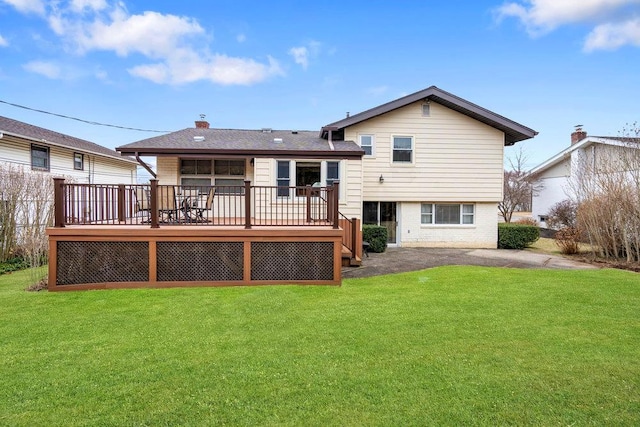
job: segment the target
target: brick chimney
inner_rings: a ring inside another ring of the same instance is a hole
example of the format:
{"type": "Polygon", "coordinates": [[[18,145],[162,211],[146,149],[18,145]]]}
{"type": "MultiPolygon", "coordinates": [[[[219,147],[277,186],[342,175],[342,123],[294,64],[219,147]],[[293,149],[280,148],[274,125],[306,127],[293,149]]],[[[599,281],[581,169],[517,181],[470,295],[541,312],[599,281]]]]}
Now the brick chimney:
{"type": "Polygon", "coordinates": [[[208,129],[210,126],[209,122],[208,122],[204,120],[206,116],[204,114],[200,114],[200,120],[196,121],[195,122],[195,127],[198,128],[203,128],[208,129]]]}
{"type": "Polygon", "coordinates": [[[587,137],[587,132],[582,129],[582,125],[577,125],[575,126],[575,130],[571,135],[571,145],[572,145],[578,142],[587,137]]]}

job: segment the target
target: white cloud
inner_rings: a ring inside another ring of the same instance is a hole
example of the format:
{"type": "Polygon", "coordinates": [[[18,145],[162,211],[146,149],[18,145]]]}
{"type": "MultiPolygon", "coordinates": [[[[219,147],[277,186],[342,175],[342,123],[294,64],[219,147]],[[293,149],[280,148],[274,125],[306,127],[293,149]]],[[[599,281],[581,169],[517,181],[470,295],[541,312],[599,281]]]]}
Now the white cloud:
{"type": "MultiPolygon", "coordinates": [[[[204,80],[224,85],[248,85],[258,83],[270,77],[283,74],[281,67],[276,60],[270,57],[261,62],[251,58],[233,57],[212,52],[208,46],[210,38],[195,18],[149,11],[138,14],[130,14],[123,2],[110,0],[71,0],[49,2],[45,14],[50,27],[62,40],[66,49],[80,55],[95,51],[113,52],[120,57],[142,56],[147,58],[128,69],[129,74],[163,84],[181,84],[204,80]]],[[[16,3],[28,0],[0,0],[16,3]]],[[[239,42],[245,41],[242,34],[237,37],[239,42]]]]}
{"type": "Polygon", "coordinates": [[[23,13],[34,13],[42,15],[45,13],[45,4],[43,0],[0,0],[0,2],[8,4],[12,6],[20,12],[23,13]]]}
{"type": "Polygon", "coordinates": [[[613,50],[625,45],[634,45],[640,47],[640,19],[638,18],[619,23],[609,23],[596,26],[592,32],[587,36],[584,47],[585,51],[589,52],[600,49],[613,50]]]}
{"type": "Polygon", "coordinates": [[[59,79],[62,77],[62,73],[61,69],[58,65],[51,62],[39,61],[31,61],[31,62],[24,64],[23,67],[27,71],[42,75],[48,78],[53,79],[59,79]]]}
{"type": "Polygon", "coordinates": [[[295,63],[301,65],[303,69],[307,70],[309,63],[309,53],[307,48],[303,46],[299,47],[292,47],[288,52],[294,59],[295,63]]]}
{"type": "Polygon", "coordinates": [[[1,35],[0,36],[0,47],[5,47],[9,46],[9,44],[7,40],[1,35]]]}
{"type": "Polygon", "coordinates": [[[530,36],[537,37],[550,32],[562,25],[583,23],[597,25],[587,39],[584,50],[618,47],[624,44],[633,43],[634,37],[631,21],[621,22],[618,17],[633,12],[639,12],[638,7],[640,0],[522,0],[515,2],[506,2],[495,10],[495,16],[498,22],[506,18],[512,17],[520,20],[530,36]],[[625,42],[617,43],[621,40],[625,42]]]}
{"type": "Polygon", "coordinates": [[[299,64],[305,71],[308,67],[311,59],[318,57],[321,51],[322,43],[313,40],[308,42],[306,46],[293,47],[289,49],[288,54],[293,57],[295,63],[299,64]]]}

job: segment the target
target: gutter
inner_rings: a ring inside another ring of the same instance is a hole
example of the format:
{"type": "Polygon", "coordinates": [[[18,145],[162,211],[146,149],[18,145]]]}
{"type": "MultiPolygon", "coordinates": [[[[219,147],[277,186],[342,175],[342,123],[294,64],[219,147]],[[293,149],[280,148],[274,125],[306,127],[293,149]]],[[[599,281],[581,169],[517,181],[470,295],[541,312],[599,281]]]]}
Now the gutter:
{"type": "Polygon", "coordinates": [[[140,158],[138,152],[135,153],[135,158],[142,167],[155,179],[157,178],[157,176],[155,172],[140,158]]]}

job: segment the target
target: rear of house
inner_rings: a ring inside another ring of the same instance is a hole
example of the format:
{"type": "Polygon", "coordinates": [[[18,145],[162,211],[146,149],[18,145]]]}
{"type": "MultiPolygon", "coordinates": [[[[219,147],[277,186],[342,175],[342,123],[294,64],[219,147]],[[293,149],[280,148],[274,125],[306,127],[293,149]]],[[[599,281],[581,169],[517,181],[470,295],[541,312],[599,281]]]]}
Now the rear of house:
{"type": "Polygon", "coordinates": [[[504,147],[536,135],[534,131],[435,87],[426,89],[326,126],[334,134],[348,141],[356,141],[365,151],[360,179],[363,199],[361,214],[363,224],[377,224],[387,227],[390,245],[432,247],[466,247],[495,248],[497,244],[497,205],[502,200],[504,147]]]}

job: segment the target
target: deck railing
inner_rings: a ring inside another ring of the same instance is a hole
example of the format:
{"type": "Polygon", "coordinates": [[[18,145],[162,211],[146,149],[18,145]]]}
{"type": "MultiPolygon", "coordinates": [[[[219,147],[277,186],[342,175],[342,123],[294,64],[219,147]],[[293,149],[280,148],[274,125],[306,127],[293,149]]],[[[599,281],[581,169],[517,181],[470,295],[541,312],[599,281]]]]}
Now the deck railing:
{"type": "Polygon", "coordinates": [[[151,180],[149,185],[115,185],[66,183],[63,179],[55,178],[55,227],[64,227],[68,225],[136,225],[147,224],[153,228],[169,225],[200,226],[242,226],[249,228],[256,226],[331,226],[338,229],[340,225],[338,207],[339,182],[328,187],[315,187],[311,186],[297,187],[254,186],[247,180],[244,185],[204,186],[159,185],[156,180],[151,180]]]}

